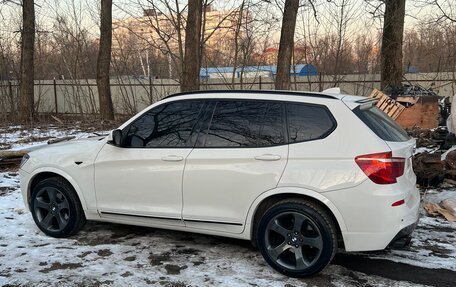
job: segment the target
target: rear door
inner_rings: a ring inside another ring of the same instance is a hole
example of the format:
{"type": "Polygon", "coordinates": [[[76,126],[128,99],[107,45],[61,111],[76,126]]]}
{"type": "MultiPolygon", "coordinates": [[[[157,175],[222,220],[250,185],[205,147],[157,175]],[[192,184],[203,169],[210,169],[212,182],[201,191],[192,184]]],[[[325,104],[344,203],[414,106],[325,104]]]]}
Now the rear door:
{"type": "Polygon", "coordinates": [[[219,100],[213,103],[215,107],[208,115],[206,120],[207,126],[201,131],[195,147],[187,158],[183,181],[183,216],[186,226],[196,228],[232,233],[239,233],[243,231],[248,210],[254,199],[262,193],[277,186],[286,164],[288,152],[283,103],[270,101],[230,100],[219,100]]]}

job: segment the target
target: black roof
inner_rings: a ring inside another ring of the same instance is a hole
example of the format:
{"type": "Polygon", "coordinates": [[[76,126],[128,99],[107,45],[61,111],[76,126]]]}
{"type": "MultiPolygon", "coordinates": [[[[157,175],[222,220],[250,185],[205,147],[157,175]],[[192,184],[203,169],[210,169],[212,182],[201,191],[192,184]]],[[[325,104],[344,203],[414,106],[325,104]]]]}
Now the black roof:
{"type": "Polygon", "coordinates": [[[256,93],[265,94],[280,95],[303,96],[320,98],[333,99],[340,99],[335,96],[325,94],[321,94],[306,92],[295,91],[275,90],[198,90],[200,91],[183,92],[170,95],[165,97],[165,99],[178,96],[191,95],[201,94],[226,93],[238,93],[251,94],[256,93]]]}

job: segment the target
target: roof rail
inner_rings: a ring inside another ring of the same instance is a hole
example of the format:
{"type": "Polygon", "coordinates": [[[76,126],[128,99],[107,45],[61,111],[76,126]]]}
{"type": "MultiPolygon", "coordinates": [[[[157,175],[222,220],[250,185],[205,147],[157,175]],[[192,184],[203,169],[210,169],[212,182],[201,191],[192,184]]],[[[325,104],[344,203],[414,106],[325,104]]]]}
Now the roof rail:
{"type": "Polygon", "coordinates": [[[180,96],[188,95],[216,93],[244,93],[248,93],[252,94],[255,93],[280,95],[303,96],[331,99],[339,99],[337,96],[333,95],[324,94],[309,92],[292,91],[276,90],[198,90],[200,91],[182,92],[166,96],[162,99],[165,99],[180,96]]]}

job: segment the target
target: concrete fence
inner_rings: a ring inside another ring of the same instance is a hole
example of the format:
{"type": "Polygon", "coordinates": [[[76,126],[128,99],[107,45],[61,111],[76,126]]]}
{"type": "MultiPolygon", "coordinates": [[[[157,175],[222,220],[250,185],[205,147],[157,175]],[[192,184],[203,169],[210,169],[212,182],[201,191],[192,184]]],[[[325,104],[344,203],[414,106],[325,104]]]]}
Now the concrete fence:
{"type": "MultiPolygon", "coordinates": [[[[39,113],[70,114],[95,114],[99,111],[97,89],[95,80],[89,79],[87,80],[41,80],[35,82],[35,100],[36,108],[39,113]]],[[[156,79],[124,77],[111,80],[111,89],[115,111],[119,114],[135,114],[151,104],[168,95],[179,92],[179,82],[169,79],[156,79]]],[[[380,82],[379,75],[369,74],[368,75],[316,76],[292,78],[291,89],[302,91],[321,91],[328,88],[337,87],[349,94],[365,96],[369,95],[374,88],[379,88],[380,82]]],[[[201,80],[201,90],[269,90],[274,89],[274,83],[272,78],[257,77],[242,79],[215,79],[201,80]]],[[[407,74],[404,81],[430,89],[442,96],[453,96],[456,92],[456,86],[455,75],[451,73],[433,73],[429,74],[407,74]]],[[[4,117],[11,112],[16,112],[19,88],[17,82],[3,80],[0,84],[0,114],[4,117]]]]}

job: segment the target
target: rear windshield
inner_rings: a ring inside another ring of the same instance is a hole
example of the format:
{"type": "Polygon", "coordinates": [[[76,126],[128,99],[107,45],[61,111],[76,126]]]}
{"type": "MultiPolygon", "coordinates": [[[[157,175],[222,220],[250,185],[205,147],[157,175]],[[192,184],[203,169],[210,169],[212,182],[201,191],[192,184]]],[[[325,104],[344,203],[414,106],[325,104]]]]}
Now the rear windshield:
{"type": "Polygon", "coordinates": [[[381,110],[375,106],[365,109],[361,109],[359,105],[358,107],[353,110],[356,115],[376,134],[382,139],[386,141],[399,142],[408,141],[410,138],[405,130],[401,128],[398,124],[381,110]]]}

